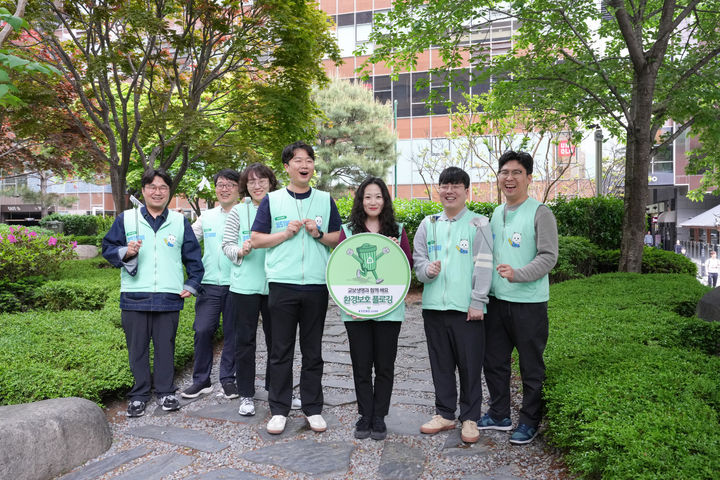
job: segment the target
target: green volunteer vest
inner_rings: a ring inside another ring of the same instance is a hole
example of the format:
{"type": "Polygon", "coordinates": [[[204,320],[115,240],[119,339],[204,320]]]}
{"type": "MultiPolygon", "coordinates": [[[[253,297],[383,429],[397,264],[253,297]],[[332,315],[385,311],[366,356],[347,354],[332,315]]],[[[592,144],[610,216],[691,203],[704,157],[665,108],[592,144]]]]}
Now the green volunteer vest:
{"type": "Polygon", "coordinates": [[[463,216],[456,221],[436,221],[434,227],[430,222],[428,217],[424,218],[428,253],[430,261],[440,260],[442,265],[440,273],[433,281],[423,284],[422,309],[427,309],[445,311],[450,310],[467,312],[471,302],[473,263],[473,245],[477,227],[470,224],[471,219],[482,216],[471,211],[467,210],[463,216]]]}
{"type": "MultiPolygon", "coordinates": [[[[267,249],[262,249],[253,249],[248,255],[244,256],[240,265],[233,264],[231,269],[230,284],[230,291],[239,294],[257,294],[268,295],[268,284],[265,273],[265,259],[267,249]]],[[[250,238],[251,228],[257,212],[257,207],[251,204],[242,203],[235,206],[234,209],[239,217],[238,245],[242,246],[243,243],[250,238]]]]}
{"type": "Polygon", "coordinates": [[[182,293],[184,282],[184,274],[181,250],[184,237],[184,215],[169,210],[167,219],[156,233],[140,213],[136,217],[133,209],[124,212],[124,225],[127,241],[142,239],[142,245],[138,253],[138,269],[136,275],[132,276],[122,267],[121,272],[121,292],[182,293]]]}
{"type": "Polygon", "coordinates": [[[226,286],[230,284],[230,274],[232,263],[224,254],[222,250],[222,242],[227,214],[223,211],[221,205],[203,213],[201,218],[203,233],[204,252],[202,260],[205,271],[202,281],[203,284],[218,285],[226,286]]]}
{"type": "MultiPolygon", "coordinates": [[[[534,221],[537,208],[542,204],[533,198],[527,198],[516,210],[505,213],[505,204],[498,206],[494,211],[490,222],[494,240],[493,258],[495,267],[499,264],[508,264],[514,268],[520,268],[531,262],[537,255],[534,221]]],[[[549,300],[549,279],[547,275],[533,282],[520,282],[512,283],[500,276],[494,267],[490,294],[501,300],[522,303],[534,303],[545,302],[549,300]]]]}
{"type": "MultiPolygon", "coordinates": [[[[304,285],[325,284],[325,270],[330,252],[329,248],[310,236],[303,227],[295,236],[274,247],[267,249],[265,267],[268,282],[286,283],[304,285]]],[[[268,193],[271,219],[271,233],[284,231],[291,220],[301,220],[307,218],[314,219],[322,231],[326,232],[330,216],[330,193],[313,189],[311,195],[307,199],[297,200],[284,189],[268,193]]]]}
{"type": "MultiPolygon", "coordinates": [[[[381,317],[371,319],[363,318],[355,319],[340,309],[341,320],[345,321],[363,321],[367,320],[384,321],[403,321],[405,318],[405,306],[401,305],[391,312],[381,317]]],[[[349,224],[343,224],[342,227],[346,237],[348,238],[353,235],[349,228],[349,224]]],[[[397,238],[400,239],[402,234],[403,225],[398,223],[398,234],[397,238]]]]}

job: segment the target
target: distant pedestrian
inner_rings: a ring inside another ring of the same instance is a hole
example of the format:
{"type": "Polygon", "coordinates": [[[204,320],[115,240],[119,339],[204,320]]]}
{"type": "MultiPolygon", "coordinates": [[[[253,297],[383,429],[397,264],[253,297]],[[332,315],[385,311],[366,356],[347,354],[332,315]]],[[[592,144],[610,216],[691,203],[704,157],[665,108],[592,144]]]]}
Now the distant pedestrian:
{"type": "Polygon", "coordinates": [[[705,262],[705,266],[708,277],[708,285],[714,288],[716,287],[718,276],[719,271],[720,273],[720,260],[718,260],[716,251],[711,249],[710,254],[710,258],[705,262]]]}
{"type": "Polygon", "coordinates": [[[647,246],[652,247],[653,245],[653,236],[649,230],[644,237],[644,244],[647,246]]]}
{"type": "Polygon", "coordinates": [[[683,248],[680,243],[680,240],[676,240],[676,245],[675,243],[674,249],[675,253],[680,254],[684,253],[682,252],[683,248]]]}

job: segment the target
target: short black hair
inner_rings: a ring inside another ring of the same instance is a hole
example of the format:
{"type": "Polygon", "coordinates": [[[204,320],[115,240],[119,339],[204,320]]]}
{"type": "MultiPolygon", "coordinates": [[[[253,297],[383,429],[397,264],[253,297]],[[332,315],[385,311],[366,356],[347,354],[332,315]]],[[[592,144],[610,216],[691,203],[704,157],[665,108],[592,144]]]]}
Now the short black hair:
{"type": "Polygon", "coordinates": [[[220,177],[225,178],[238,184],[240,179],[240,174],[234,169],[227,168],[219,171],[213,177],[214,184],[216,185],[220,177]]]}
{"type": "Polygon", "coordinates": [[[247,188],[247,183],[251,175],[259,179],[266,178],[269,180],[269,191],[275,191],[278,187],[278,182],[274,173],[267,165],[260,163],[253,163],[245,168],[240,175],[240,194],[244,196],[250,196],[249,192],[247,188]]]}
{"type": "Polygon", "coordinates": [[[498,171],[500,171],[504,165],[506,163],[514,160],[519,162],[525,169],[527,174],[529,175],[533,173],[533,166],[534,162],[532,157],[529,153],[523,152],[517,152],[510,150],[501,155],[498,161],[498,171]]]}
{"type": "Polygon", "coordinates": [[[147,185],[152,183],[156,177],[160,177],[170,188],[172,184],[172,180],[169,174],[163,169],[147,169],[143,174],[141,178],[141,187],[143,188],[147,185]]]}
{"type": "Polygon", "coordinates": [[[309,145],[302,141],[297,141],[289,145],[284,148],[282,154],[282,163],[287,164],[294,156],[294,151],[297,149],[304,149],[310,158],[315,160],[315,156],[314,149],[309,145]]]}
{"type": "Polygon", "coordinates": [[[462,183],[466,189],[470,187],[470,178],[467,172],[460,168],[455,166],[451,166],[444,169],[440,174],[438,181],[439,185],[448,184],[458,184],[462,183]]]}

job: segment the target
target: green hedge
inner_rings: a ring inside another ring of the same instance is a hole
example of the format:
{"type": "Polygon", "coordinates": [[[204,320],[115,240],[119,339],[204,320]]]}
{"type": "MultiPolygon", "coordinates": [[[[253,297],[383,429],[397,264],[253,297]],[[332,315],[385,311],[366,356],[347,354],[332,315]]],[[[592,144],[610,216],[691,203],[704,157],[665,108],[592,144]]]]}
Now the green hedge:
{"type": "Polygon", "coordinates": [[[688,304],[695,304],[708,289],[686,275],[657,274],[647,275],[617,273],[600,275],[553,285],[549,307],[551,327],[546,355],[547,375],[545,390],[549,438],[552,444],[563,449],[569,466],[584,478],[637,479],[715,478],[720,469],[720,391],[717,386],[720,375],[720,358],[696,347],[718,340],[716,328],[703,329],[699,320],[676,314],[688,304]],[[694,331],[694,339],[686,337],[694,331]]]}
{"type": "MultiPolygon", "coordinates": [[[[697,274],[697,266],[689,259],[683,255],[672,252],[650,247],[644,247],[641,271],[644,273],[682,273],[694,276],[697,274]]],[[[620,253],[619,249],[598,251],[596,262],[597,264],[596,268],[599,273],[617,272],[619,267],[620,253]]]]}
{"type": "Polygon", "coordinates": [[[569,200],[561,197],[549,205],[555,216],[557,221],[559,236],[578,236],[586,238],[603,249],[619,249],[622,235],[622,223],[624,211],[623,200],[618,198],[606,197],[577,198],[569,200]]]}
{"type": "Polygon", "coordinates": [[[98,232],[98,224],[97,217],[93,215],[76,215],[53,213],[40,220],[40,226],[45,227],[49,221],[59,221],[63,223],[63,233],[67,235],[96,235],[98,232]]]}

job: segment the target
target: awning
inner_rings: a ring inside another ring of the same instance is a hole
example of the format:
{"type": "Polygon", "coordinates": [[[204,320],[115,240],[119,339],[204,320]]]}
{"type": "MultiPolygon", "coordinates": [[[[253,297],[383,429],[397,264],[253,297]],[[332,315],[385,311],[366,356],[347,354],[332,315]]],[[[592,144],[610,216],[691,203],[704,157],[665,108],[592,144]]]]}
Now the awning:
{"type": "Polygon", "coordinates": [[[718,205],[694,217],[679,224],[680,227],[714,228],[715,228],[720,226],[720,205],[718,205]]]}
{"type": "Polygon", "coordinates": [[[658,217],[658,223],[675,223],[676,221],[676,211],[668,211],[661,213],[658,217]]]}

